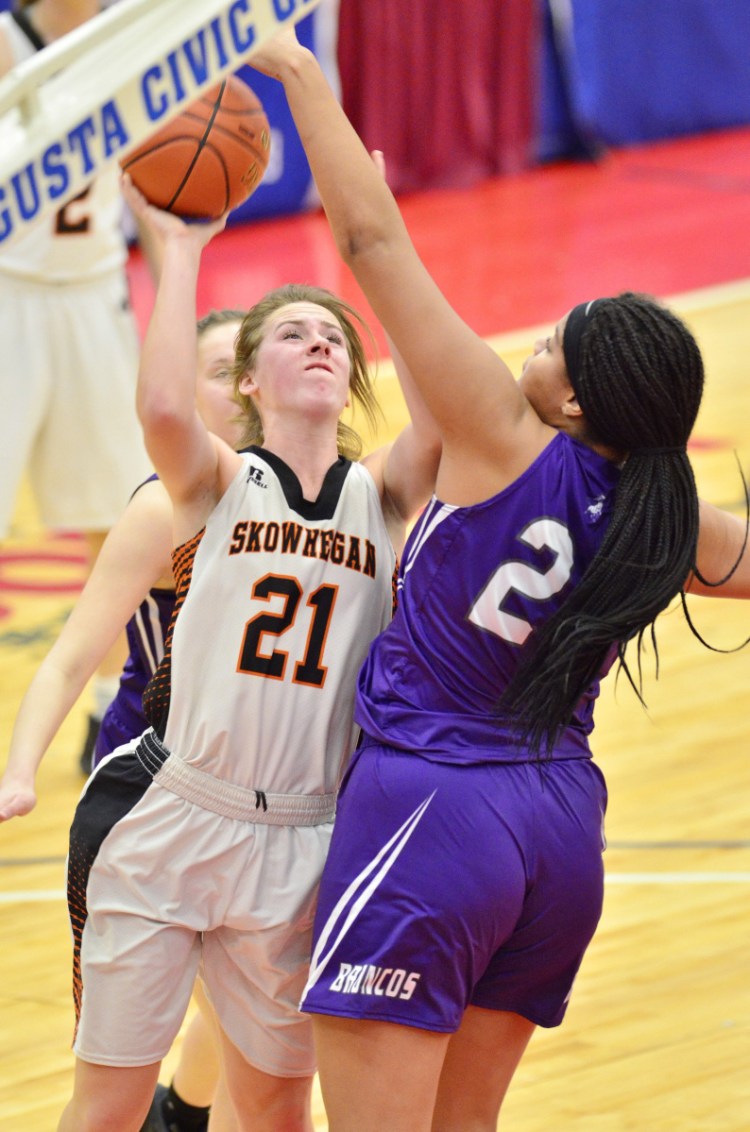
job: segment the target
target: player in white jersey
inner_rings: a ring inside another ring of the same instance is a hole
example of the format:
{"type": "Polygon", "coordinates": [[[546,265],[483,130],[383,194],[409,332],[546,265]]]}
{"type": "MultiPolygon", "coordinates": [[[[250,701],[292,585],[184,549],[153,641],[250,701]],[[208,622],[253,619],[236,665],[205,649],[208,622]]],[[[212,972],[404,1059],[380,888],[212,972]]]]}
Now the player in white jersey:
{"type": "Polygon", "coordinates": [[[130,206],[163,240],[163,269],[141,361],[138,406],[149,452],[174,505],[176,613],[161,664],[143,700],[153,729],[104,760],[88,783],[71,828],[69,897],[74,929],[80,1015],[74,1095],[60,1122],[60,1132],[137,1129],[148,1108],[161,1062],[182,1020],[198,970],[221,1026],[223,1061],[239,1127],[257,1132],[311,1132],[310,1093],[314,1063],[310,1022],[297,1009],[309,962],[313,907],[331,832],[338,784],[356,740],[351,711],[357,672],[370,641],[391,617],[393,572],[408,520],[430,495],[440,446],[431,418],[406,389],[413,421],[394,443],[357,462],[360,438],[340,419],[351,399],[370,412],[375,407],[362,345],[346,304],[319,288],[287,286],[265,297],[244,318],[236,346],[235,387],[248,424],[248,450],[239,454],[207,431],[195,409],[195,293],[201,249],[223,224],[189,225],[149,205],[128,185],[130,206]]]}
{"type": "MultiPolygon", "coordinates": [[[[84,532],[92,563],[107,531],[119,517],[134,487],[148,475],[150,468],[134,407],[139,338],[130,303],[125,267],[128,249],[122,227],[123,207],[116,166],[108,169],[55,215],[38,223],[6,247],[0,242],[0,323],[3,347],[0,362],[0,539],[7,535],[22,478],[26,471],[43,523],[49,528],[84,532]]],[[[100,12],[98,0],[36,0],[0,15],[0,75],[100,12]]],[[[94,716],[100,718],[115,689],[126,650],[119,645],[101,665],[94,716]]],[[[94,722],[89,737],[95,739],[94,722]]]]}

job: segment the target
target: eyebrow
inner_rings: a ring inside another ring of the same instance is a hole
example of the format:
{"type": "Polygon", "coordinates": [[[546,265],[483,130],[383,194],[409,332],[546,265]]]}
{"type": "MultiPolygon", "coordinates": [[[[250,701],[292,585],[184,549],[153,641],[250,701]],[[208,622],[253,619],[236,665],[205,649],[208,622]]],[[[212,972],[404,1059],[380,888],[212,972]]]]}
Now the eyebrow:
{"type": "Polygon", "coordinates": [[[337,322],[331,319],[323,318],[315,318],[311,320],[300,318],[285,318],[276,324],[276,328],[279,329],[285,326],[289,325],[297,327],[304,327],[308,321],[317,321],[324,326],[336,330],[343,334],[343,330],[337,322]]]}

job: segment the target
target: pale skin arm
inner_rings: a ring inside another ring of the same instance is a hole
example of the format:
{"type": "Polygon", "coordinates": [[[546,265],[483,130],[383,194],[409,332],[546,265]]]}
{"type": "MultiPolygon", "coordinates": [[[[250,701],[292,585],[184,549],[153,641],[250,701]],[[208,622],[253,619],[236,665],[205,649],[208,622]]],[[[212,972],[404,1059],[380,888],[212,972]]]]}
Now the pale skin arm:
{"type": "Polygon", "coordinates": [[[138,236],[138,243],[148,266],[153,283],[157,286],[160,277],[163,255],[163,246],[161,240],[156,238],[152,230],[147,227],[143,222],[136,220],[138,236]]]}
{"type": "Polygon", "coordinates": [[[725,576],[737,565],[732,575],[722,586],[706,586],[693,575],[686,585],[686,592],[708,596],[750,599],[750,545],[745,544],[746,533],[745,520],[700,500],[700,522],[697,555],[697,565],[702,575],[709,581],[717,581],[725,576]]]}
{"type": "MultiPolygon", "coordinates": [[[[394,547],[399,554],[403,546],[407,524],[427,501],[434,489],[442,448],[440,432],[405,363],[394,342],[386,335],[393,363],[410,417],[410,424],[405,427],[392,444],[377,451],[363,461],[373,475],[380,490],[384,515],[394,547]]],[[[376,150],[370,155],[382,178],[386,176],[384,154],[376,150]]]]}
{"type": "Polygon", "coordinates": [[[376,315],[399,350],[441,432],[444,448],[438,480],[439,493],[454,502],[472,502],[508,485],[550,441],[554,431],[542,423],[521,392],[505,363],[453,310],[422,263],[404,225],[397,204],[343,112],[312,53],[297,43],[293,30],[286,30],[252,54],[250,64],[282,81],[287,99],[303,144],[340,254],[352,269],[376,315]]]}
{"type": "Polygon", "coordinates": [[[147,451],[172,500],[175,518],[175,539],[178,544],[200,530],[242,462],[234,450],[208,431],[197,410],[195,400],[197,342],[196,319],[196,292],[201,253],[212,237],[224,228],[226,217],[206,224],[189,224],[150,205],[125,176],[122,181],[125,198],[138,222],[148,228],[162,245],[162,264],[153,311],[142,347],[135,405],[143,428],[147,451]]]}
{"type": "Polygon", "coordinates": [[[427,501],[434,489],[442,448],[441,436],[433,418],[413,381],[404,361],[393,342],[389,340],[392,358],[411,420],[391,445],[381,448],[363,460],[373,476],[380,490],[385,520],[395,549],[399,554],[403,546],[407,524],[427,501]]]}
{"type": "Polygon", "coordinates": [[[162,484],[152,480],[138,491],[107,537],[90,576],[62,632],[37,671],[21,703],[12,734],[8,762],[0,784],[0,822],[30,812],[37,800],[34,785],[37,770],[57,731],[102,660],[148,591],[158,585],[171,586],[172,507],[162,484]]]}

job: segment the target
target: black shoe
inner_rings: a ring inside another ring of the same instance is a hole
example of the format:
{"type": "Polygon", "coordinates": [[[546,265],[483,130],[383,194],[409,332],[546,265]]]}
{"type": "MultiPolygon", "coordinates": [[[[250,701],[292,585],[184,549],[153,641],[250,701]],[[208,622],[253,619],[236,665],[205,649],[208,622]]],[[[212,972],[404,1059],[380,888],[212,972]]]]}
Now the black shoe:
{"type": "Polygon", "coordinates": [[[141,1132],[178,1132],[177,1125],[168,1123],[164,1113],[164,1101],[169,1092],[168,1086],[158,1083],[155,1090],[154,1097],[145,1122],[142,1127],[141,1132]]]}
{"type": "Polygon", "coordinates": [[[140,1132],[184,1132],[184,1128],[189,1128],[194,1132],[207,1132],[209,1111],[186,1105],[173,1093],[169,1087],[159,1083],[156,1087],[150,1110],[140,1132]],[[175,1107],[175,1103],[185,1111],[179,1119],[175,1107]]]}
{"type": "Polygon", "coordinates": [[[101,721],[90,714],[88,717],[87,732],[79,758],[79,764],[81,772],[87,776],[91,774],[94,753],[99,732],[101,721]]]}

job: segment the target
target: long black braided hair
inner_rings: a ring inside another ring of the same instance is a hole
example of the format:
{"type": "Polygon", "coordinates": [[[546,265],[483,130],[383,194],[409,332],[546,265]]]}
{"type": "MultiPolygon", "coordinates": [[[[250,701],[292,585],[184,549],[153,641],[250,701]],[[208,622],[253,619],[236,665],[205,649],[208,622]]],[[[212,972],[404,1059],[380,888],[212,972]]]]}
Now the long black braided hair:
{"type": "Polygon", "coordinates": [[[644,634],[650,632],[658,665],[653,622],[684,587],[692,573],[699,577],[696,562],[699,515],[697,490],[686,446],[700,406],[704,383],[703,361],[696,341],[680,319],[649,296],[629,293],[576,306],[569,316],[562,339],[568,374],[587,424],[586,440],[624,454],[611,520],[598,553],[558,611],[535,629],[523,650],[519,666],[498,706],[500,714],[536,752],[550,749],[558,732],[568,723],[580,698],[600,673],[614,646],[621,667],[641,700],[641,650],[644,634]],[[636,638],[639,675],[634,679],[625,661],[626,644],[636,638]]]}

